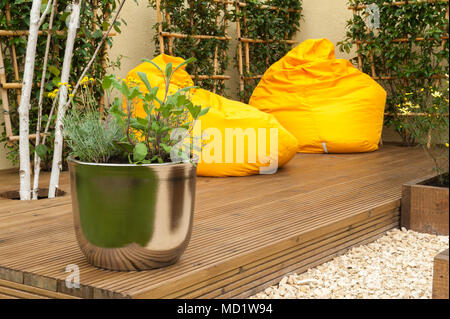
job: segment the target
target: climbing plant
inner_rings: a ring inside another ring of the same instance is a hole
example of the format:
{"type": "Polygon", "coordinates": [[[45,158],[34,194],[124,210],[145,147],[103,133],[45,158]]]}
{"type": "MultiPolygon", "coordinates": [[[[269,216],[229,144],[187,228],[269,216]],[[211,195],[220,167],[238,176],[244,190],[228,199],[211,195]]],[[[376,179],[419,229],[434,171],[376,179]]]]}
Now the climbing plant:
{"type": "Polygon", "coordinates": [[[358,56],[354,60],[364,72],[368,73],[384,87],[388,94],[385,120],[387,125],[393,126],[403,139],[403,143],[407,145],[413,144],[415,140],[414,131],[409,129],[410,116],[432,116],[426,111],[432,109],[426,102],[421,104],[419,110],[414,110],[413,114],[404,111],[405,103],[412,92],[421,92],[423,101],[432,101],[431,92],[441,86],[445,76],[449,72],[448,59],[449,54],[448,31],[448,1],[404,1],[400,2],[381,0],[350,0],[349,5],[354,14],[347,24],[346,38],[339,44],[341,51],[350,52],[351,48],[355,48],[358,56]],[[367,6],[373,3],[378,6],[379,16],[379,27],[373,27],[369,21],[372,15],[368,15],[367,6]]]}
{"type": "MultiPolygon", "coordinates": [[[[79,28],[72,58],[71,81],[76,81],[95,50],[96,46],[101,40],[103,33],[109,26],[107,19],[116,8],[119,0],[84,0],[82,4],[79,28]]],[[[46,76],[47,81],[45,87],[45,92],[51,92],[57,88],[60,81],[60,72],[64,55],[67,26],[66,21],[70,13],[69,7],[71,0],[58,0],[52,35],[48,69],[46,76]]],[[[24,36],[4,36],[0,38],[1,47],[3,55],[7,83],[16,83],[21,81],[16,79],[13,63],[16,59],[19,70],[19,78],[22,79],[23,68],[28,37],[24,36]],[[15,50],[15,59],[12,53],[12,46],[15,50]]],[[[31,0],[0,0],[0,30],[28,30],[31,0]],[[10,17],[6,18],[9,11],[10,17]]],[[[39,88],[37,84],[41,82],[42,67],[46,43],[46,36],[40,36],[38,40],[34,76],[34,83],[31,100],[30,119],[30,132],[34,132],[36,128],[39,88]]],[[[11,119],[13,134],[18,136],[18,97],[20,90],[8,90],[9,112],[11,119]]],[[[90,71],[90,76],[97,79],[102,79],[106,66],[117,66],[121,61],[105,62],[104,51],[94,62],[90,71]]],[[[43,127],[50,120],[54,124],[55,114],[49,119],[48,115],[53,102],[50,94],[44,99],[43,108],[43,127]]],[[[18,160],[18,143],[8,143],[4,146],[8,148],[8,158],[14,165],[18,160]]],[[[51,156],[53,148],[53,135],[47,138],[47,152],[43,161],[43,166],[48,169],[51,164],[51,156]]],[[[100,87],[94,93],[95,98],[100,101],[103,93],[100,87]]],[[[120,32],[120,26],[126,22],[122,20],[116,22],[114,28],[116,32],[120,32]]],[[[2,129],[0,141],[4,142],[8,141],[5,130],[2,129]]],[[[41,30],[48,30],[48,20],[42,24],[41,30]]],[[[31,139],[31,149],[30,154],[34,154],[34,141],[31,139]]],[[[112,38],[107,38],[107,46],[112,46],[112,38]]],[[[43,11],[47,2],[42,0],[43,11]]],[[[50,134],[53,134],[53,130],[49,129],[50,134]]]]}
{"type": "MultiPolygon", "coordinates": [[[[261,76],[270,65],[286,54],[295,42],[291,40],[300,27],[302,0],[228,1],[215,0],[203,1],[163,0],[149,0],[151,5],[162,13],[154,27],[156,34],[154,38],[156,45],[156,54],[163,52],[184,58],[195,57],[198,62],[194,65],[188,66],[187,70],[194,78],[197,85],[220,94],[225,94],[226,84],[223,80],[217,86],[217,80],[206,77],[224,74],[228,66],[229,46],[230,37],[226,34],[229,28],[227,21],[235,22],[238,28],[238,37],[239,46],[250,48],[244,54],[248,53],[246,57],[242,57],[243,53],[238,50],[236,61],[239,71],[241,84],[240,91],[241,99],[247,101],[261,76]],[[250,62],[244,66],[238,59],[243,59],[250,62]],[[241,45],[244,40],[247,44],[241,45]]],[[[223,76],[224,80],[230,77],[223,76]]]]}
{"type": "Polygon", "coordinates": [[[234,7],[233,14],[234,21],[237,22],[238,34],[238,45],[237,56],[235,60],[241,74],[241,84],[239,92],[241,100],[248,102],[250,97],[260,78],[271,64],[276,62],[288,52],[296,42],[291,40],[300,27],[302,4],[302,0],[268,0],[264,1],[252,0],[248,0],[239,3],[234,7]]]}
{"type": "MultiPolygon", "coordinates": [[[[189,64],[185,70],[193,76],[195,84],[208,90],[212,90],[223,95],[225,88],[224,80],[217,81],[217,76],[223,75],[228,65],[228,57],[227,52],[229,45],[227,34],[227,21],[230,17],[226,2],[211,0],[203,1],[163,0],[159,1],[149,0],[151,6],[156,9],[159,5],[161,19],[153,26],[156,31],[154,39],[156,46],[155,56],[162,52],[187,59],[194,56],[198,61],[194,64],[189,64]],[[164,41],[164,49],[161,51],[161,41],[164,41]],[[160,35],[163,31],[165,36],[160,35]],[[212,77],[216,76],[216,80],[212,77]]],[[[229,77],[221,77],[225,79],[229,77]]]]}

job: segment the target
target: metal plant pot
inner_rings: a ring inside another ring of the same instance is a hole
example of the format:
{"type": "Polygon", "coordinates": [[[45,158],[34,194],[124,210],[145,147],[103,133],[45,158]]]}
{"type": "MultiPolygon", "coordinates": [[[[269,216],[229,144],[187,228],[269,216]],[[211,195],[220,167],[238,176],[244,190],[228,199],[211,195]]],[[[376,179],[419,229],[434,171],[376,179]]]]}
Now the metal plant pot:
{"type": "Polygon", "coordinates": [[[123,271],[142,270],[162,267],[175,263],[188,245],[192,229],[195,195],[196,167],[190,163],[147,164],[142,165],[126,164],[103,164],[87,163],[69,159],[69,163],[75,232],[81,250],[91,264],[101,268],[123,271]]]}

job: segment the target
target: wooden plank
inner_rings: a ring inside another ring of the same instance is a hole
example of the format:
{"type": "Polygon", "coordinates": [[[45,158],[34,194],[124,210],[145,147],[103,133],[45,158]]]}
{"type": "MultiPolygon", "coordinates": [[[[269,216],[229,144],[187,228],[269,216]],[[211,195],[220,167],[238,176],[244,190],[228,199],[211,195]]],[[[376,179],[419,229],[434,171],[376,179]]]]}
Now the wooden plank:
{"type": "Polygon", "coordinates": [[[0,292],[0,299],[18,299],[18,297],[10,296],[12,295],[1,294],[0,292]]]}
{"type": "Polygon", "coordinates": [[[433,281],[433,299],[449,299],[449,249],[447,249],[440,253],[434,258],[433,281]]]}
{"type": "MultiPolygon", "coordinates": [[[[28,36],[29,32],[29,30],[0,30],[0,37],[15,37],[28,36]]],[[[38,33],[39,36],[47,35],[48,33],[53,34],[55,34],[61,36],[65,36],[67,33],[67,31],[57,30],[59,31],[45,30],[39,30],[38,33]]],[[[108,37],[112,37],[117,35],[117,33],[113,31],[108,34],[108,37]]],[[[103,35],[107,32],[106,31],[102,31],[103,35]]],[[[83,37],[83,34],[78,36],[83,37]]]]}
{"type": "Polygon", "coordinates": [[[225,287],[218,291],[202,296],[202,298],[232,298],[240,294],[248,292],[255,284],[269,280],[278,280],[290,273],[295,272],[302,272],[308,269],[324,263],[343,254],[353,247],[368,243],[381,236],[388,230],[398,227],[398,221],[397,221],[379,230],[376,230],[371,233],[341,244],[340,245],[321,252],[319,254],[306,259],[301,256],[284,262],[271,269],[264,272],[262,277],[249,279],[245,285],[241,285],[240,283],[231,285],[229,287],[225,287]],[[269,273],[274,270],[276,272],[269,273]]]}
{"type": "Polygon", "coordinates": [[[402,226],[415,231],[439,235],[449,235],[449,188],[443,187],[438,187],[423,185],[429,178],[412,181],[404,184],[402,188],[402,226]]]}
{"type": "MultiPolygon", "coordinates": [[[[10,117],[9,101],[8,100],[7,90],[2,86],[1,88],[0,86],[0,91],[2,103],[2,111],[4,118],[4,122],[6,134],[6,136],[13,136],[10,117]]],[[[4,63],[2,50],[1,43],[0,44],[0,84],[2,84],[6,83],[6,75],[4,63]]]]}
{"type": "MultiPolygon", "coordinates": [[[[385,6],[402,6],[410,4],[421,3],[447,3],[450,1],[448,0],[416,0],[412,2],[407,3],[409,2],[405,1],[400,1],[386,2],[381,5],[385,6]]],[[[367,6],[368,5],[361,4],[360,5],[354,6],[349,6],[348,9],[355,10],[364,10],[367,6]]]]}
{"type": "Polygon", "coordinates": [[[46,297],[42,296],[24,291],[6,287],[0,286],[0,293],[2,294],[6,294],[15,297],[27,299],[49,299],[46,297]]]}
{"type": "MultiPolygon", "coordinates": [[[[335,254],[339,244],[348,248],[355,235],[370,236],[370,231],[379,231],[384,225],[391,227],[400,206],[401,184],[431,172],[428,160],[421,150],[385,145],[380,151],[366,154],[300,154],[275,175],[238,178],[198,178],[193,235],[189,246],[179,262],[166,268],[140,272],[116,272],[97,269],[87,263],[76,242],[73,227],[70,196],[28,203],[9,200],[0,200],[0,278],[33,288],[85,298],[174,297],[189,297],[222,296],[222,287],[229,296],[239,296],[284,274],[293,267],[306,267],[335,254]],[[80,268],[81,288],[77,289],[65,289],[65,266],[76,263],[80,268]],[[295,265],[290,262],[295,257],[295,265]],[[252,283],[245,278],[253,278],[252,283]]],[[[15,173],[0,173],[0,191],[17,187],[19,182],[15,173]]],[[[68,186],[68,174],[62,174],[62,185],[68,186]]]]}
{"type": "Polygon", "coordinates": [[[214,264],[210,266],[204,266],[195,272],[194,270],[189,275],[185,274],[165,281],[153,286],[150,291],[146,288],[130,293],[136,298],[158,298],[165,294],[169,293],[176,289],[183,288],[188,284],[192,284],[201,280],[205,280],[209,278],[213,275],[218,275],[232,269],[236,264],[241,265],[251,260],[267,257],[272,251],[280,251],[296,245],[300,242],[304,242],[336,230],[341,227],[349,226],[353,223],[366,219],[368,214],[366,211],[356,216],[341,222],[342,223],[330,222],[329,224],[318,229],[303,233],[281,241],[269,243],[261,247],[257,247],[246,252],[246,254],[230,256],[225,260],[218,264],[214,264]]]}
{"type": "MultiPolygon", "coordinates": [[[[380,233],[361,241],[357,244],[353,246],[348,247],[336,252],[332,255],[328,255],[320,259],[316,260],[309,264],[302,265],[298,264],[292,266],[287,274],[295,273],[300,274],[306,271],[311,268],[318,266],[334,258],[346,253],[350,249],[353,247],[367,244],[372,242],[385,235],[385,232],[391,228],[387,227],[385,231],[381,231],[380,233]]],[[[266,288],[270,286],[278,283],[285,275],[281,275],[277,273],[274,278],[270,279],[264,278],[254,283],[257,285],[252,287],[250,285],[244,288],[239,291],[235,291],[236,295],[232,297],[238,299],[242,298],[246,298],[256,294],[262,291],[266,288]]]]}
{"type": "Polygon", "coordinates": [[[78,298],[65,294],[37,288],[26,285],[8,281],[6,280],[0,280],[0,287],[6,287],[11,289],[20,290],[28,293],[35,294],[41,296],[50,298],[63,299],[78,299],[78,298]]]}
{"type": "Polygon", "coordinates": [[[260,274],[267,268],[274,264],[277,264],[285,260],[289,260],[298,255],[306,259],[311,250],[317,253],[321,251],[325,245],[331,243],[336,244],[340,239],[348,240],[350,235],[361,236],[366,232],[379,228],[386,224],[391,224],[398,220],[399,212],[397,208],[394,213],[390,213],[385,216],[371,220],[327,234],[322,237],[280,251],[265,258],[259,259],[247,265],[240,266],[230,274],[232,275],[209,278],[205,281],[178,292],[174,292],[171,294],[164,296],[164,298],[195,298],[200,296],[207,291],[225,284],[229,282],[233,282],[243,278],[247,281],[248,275],[260,274]]]}

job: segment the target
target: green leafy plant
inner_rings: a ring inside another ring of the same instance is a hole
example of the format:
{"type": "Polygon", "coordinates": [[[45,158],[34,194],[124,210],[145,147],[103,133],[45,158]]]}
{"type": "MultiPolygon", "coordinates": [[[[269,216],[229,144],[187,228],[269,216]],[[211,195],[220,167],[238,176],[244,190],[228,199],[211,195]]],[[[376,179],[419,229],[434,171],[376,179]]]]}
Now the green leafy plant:
{"type": "MultiPolygon", "coordinates": [[[[214,86],[214,79],[197,79],[196,75],[204,75],[225,74],[228,66],[229,46],[229,41],[214,39],[195,39],[190,36],[194,35],[225,36],[228,28],[223,26],[224,19],[234,23],[239,16],[241,23],[241,34],[249,38],[262,40],[275,39],[273,43],[253,43],[249,46],[251,61],[250,72],[245,71],[244,76],[262,75],[270,65],[277,61],[293,47],[282,40],[291,39],[300,26],[301,13],[288,9],[302,10],[302,0],[267,0],[263,1],[251,0],[245,1],[246,5],[237,13],[234,5],[228,5],[215,0],[201,1],[161,0],[161,11],[170,17],[170,24],[165,20],[162,24],[162,31],[189,35],[187,38],[172,38],[172,55],[184,58],[195,57],[199,63],[188,66],[186,70],[193,76],[196,85],[208,90],[212,90],[214,86]],[[261,8],[265,5],[281,8],[278,10],[270,10],[261,8]],[[216,47],[218,59],[215,64],[215,58],[216,47]],[[214,67],[217,62],[216,73],[214,67]]],[[[239,92],[241,99],[247,101],[258,83],[258,79],[246,81],[244,92],[239,92]]],[[[224,95],[227,89],[225,81],[217,81],[216,93],[224,95]]],[[[156,45],[156,54],[160,54],[159,43],[159,24],[155,23],[154,28],[157,32],[154,38],[156,45]]],[[[169,39],[165,37],[164,46],[164,52],[169,53],[169,39]]],[[[149,0],[151,6],[156,9],[156,0],[149,0]]]]}
{"type": "MultiPolygon", "coordinates": [[[[250,66],[248,71],[244,66],[244,77],[250,77],[257,75],[263,75],[270,66],[281,58],[292,48],[292,44],[289,44],[282,40],[292,39],[296,33],[300,28],[300,22],[302,15],[298,10],[302,10],[302,1],[296,0],[268,0],[264,1],[252,0],[248,0],[245,7],[240,8],[239,13],[233,10],[233,20],[239,17],[241,29],[241,35],[249,39],[264,40],[274,40],[274,42],[268,43],[249,43],[249,56],[250,66]],[[279,10],[271,10],[262,8],[265,5],[280,8],[279,10]],[[296,11],[288,11],[290,8],[296,11]]],[[[247,103],[260,79],[257,78],[245,81],[244,90],[239,92],[240,98],[247,103]]],[[[238,56],[236,56],[235,61],[237,66],[238,56]]]]}
{"type": "MultiPolygon", "coordinates": [[[[448,31],[448,20],[446,13],[448,2],[438,1],[413,1],[390,3],[385,0],[350,0],[349,5],[355,7],[374,3],[378,5],[380,13],[380,29],[369,29],[366,23],[366,14],[364,10],[358,10],[347,23],[347,30],[346,38],[339,44],[341,51],[349,52],[355,45],[361,58],[362,69],[365,73],[372,74],[372,67],[374,68],[376,79],[388,92],[386,125],[394,127],[401,137],[405,145],[411,145],[416,142],[414,133],[410,131],[408,122],[411,117],[406,117],[399,113],[397,106],[403,104],[406,92],[420,92],[421,88],[439,87],[443,84],[444,75],[449,73],[447,58],[449,54],[448,31]]],[[[421,92],[422,95],[430,94],[430,90],[421,92]]],[[[353,62],[357,63],[358,57],[353,62]]],[[[425,100],[429,98],[425,96],[425,100]]]]}
{"type": "MultiPolygon", "coordinates": [[[[64,135],[66,139],[67,146],[71,149],[70,155],[73,157],[85,162],[104,163],[120,155],[120,150],[116,143],[122,136],[124,130],[114,118],[108,117],[104,110],[98,109],[98,103],[94,96],[95,80],[86,76],[82,81],[82,85],[77,98],[76,102],[65,116],[63,121],[64,125],[64,135]]],[[[49,94],[56,94],[55,91],[49,94]]]]}
{"type": "MultiPolygon", "coordinates": [[[[170,25],[165,20],[162,25],[163,31],[167,32],[191,35],[203,35],[221,37],[226,36],[226,30],[223,25],[224,19],[230,20],[230,14],[226,8],[227,4],[222,4],[214,0],[203,1],[165,0],[161,0],[161,11],[170,16],[170,25]]],[[[198,63],[188,65],[186,71],[193,76],[196,85],[211,91],[214,87],[214,79],[199,79],[195,77],[198,75],[223,75],[228,65],[228,58],[227,51],[229,47],[229,41],[221,40],[213,38],[209,39],[195,39],[189,36],[186,38],[172,38],[172,55],[184,58],[195,57],[198,63]],[[216,48],[217,46],[216,73],[214,69],[215,63],[216,48]]],[[[156,31],[154,39],[156,45],[156,55],[160,54],[158,23],[153,26],[156,31]]],[[[216,93],[223,94],[225,90],[225,85],[223,80],[219,80],[216,85],[216,93]]],[[[165,37],[165,53],[169,54],[169,39],[165,37]]],[[[150,5],[156,9],[156,0],[149,0],[150,5]]]]}
{"type": "Polygon", "coordinates": [[[121,138],[122,134],[122,127],[113,119],[106,120],[102,117],[100,112],[95,110],[89,110],[85,112],[81,112],[73,107],[66,115],[64,121],[64,133],[68,147],[71,149],[71,156],[85,162],[106,163],[111,159],[119,155],[120,151],[115,141],[121,138]]]}
{"type": "Polygon", "coordinates": [[[73,155],[90,162],[113,162],[139,164],[162,163],[174,161],[187,161],[193,159],[194,150],[191,146],[194,138],[191,134],[197,120],[208,112],[209,108],[202,108],[193,104],[190,99],[190,92],[196,87],[184,87],[172,92],[170,88],[171,79],[176,71],[196,59],[191,58],[174,68],[170,62],[164,70],[149,60],[144,60],[154,65],[161,72],[165,85],[161,100],[158,96],[159,88],[151,86],[145,73],[138,72],[140,80],[131,78],[125,79],[119,79],[112,75],[105,76],[102,82],[102,89],[107,90],[108,100],[113,96],[114,90],[120,91],[122,97],[114,97],[108,110],[108,116],[102,116],[98,108],[94,108],[95,101],[89,94],[89,87],[86,83],[85,99],[82,95],[77,101],[82,110],[86,110],[87,114],[81,114],[76,110],[71,112],[65,119],[65,134],[73,155]],[[145,112],[145,117],[136,116],[136,106],[141,106],[145,112]],[[145,90],[140,90],[140,84],[144,84],[145,90]]]}
{"type": "MultiPolygon", "coordinates": [[[[111,16],[120,1],[116,0],[87,0],[82,2],[80,21],[80,26],[75,44],[70,79],[76,82],[101,39],[104,31],[110,26],[104,17],[111,16]]],[[[45,92],[51,92],[57,89],[60,78],[60,71],[64,55],[67,28],[66,21],[70,13],[66,8],[70,5],[71,0],[58,0],[56,13],[53,28],[55,32],[52,37],[48,68],[45,87],[45,92]]],[[[0,30],[29,30],[29,16],[32,0],[0,0],[0,30]],[[6,14],[6,4],[10,7],[11,20],[7,23],[6,14]]],[[[22,79],[22,75],[27,42],[27,36],[15,36],[13,37],[0,37],[2,45],[7,81],[11,83],[17,82],[15,78],[13,64],[13,58],[11,49],[14,44],[17,57],[17,63],[19,67],[19,79],[22,79]]],[[[19,132],[18,109],[18,95],[20,91],[8,90],[8,98],[13,134],[17,136],[19,132]]],[[[41,35],[38,39],[36,57],[36,67],[34,71],[34,84],[40,83],[45,49],[46,37],[41,35]]],[[[30,114],[30,132],[36,132],[39,92],[39,85],[33,85],[30,114]]],[[[46,152],[41,151],[43,169],[49,169],[51,165],[53,145],[54,124],[50,125],[49,135],[46,140],[46,152]]],[[[101,79],[105,74],[105,65],[102,61],[103,54],[99,55],[90,70],[92,78],[101,79]]],[[[5,144],[8,159],[13,163],[17,163],[19,158],[18,143],[5,144]]],[[[43,128],[49,120],[54,123],[56,116],[48,117],[52,104],[52,99],[44,99],[43,110],[43,128]]],[[[94,88],[94,95],[97,101],[100,101],[104,91],[99,86],[94,88]]],[[[120,27],[126,23],[122,20],[115,23],[114,30],[120,34],[120,27]]],[[[106,62],[106,66],[120,66],[120,61],[106,62]]],[[[6,133],[2,128],[0,142],[6,142],[6,133]]],[[[30,139],[30,155],[34,154],[34,141],[30,139]]],[[[48,21],[45,21],[40,29],[44,30],[48,29],[48,21]]],[[[107,38],[107,46],[112,46],[112,38],[107,38]]],[[[42,11],[46,7],[47,1],[42,0],[42,11]]],[[[65,148],[63,157],[66,158],[69,150],[65,148]]],[[[97,102],[96,107],[101,106],[97,102]]]]}
{"type": "Polygon", "coordinates": [[[406,129],[410,132],[419,145],[423,148],[433,162],[435,174],[439,176],[439,180],[442,185],[448,186],[449,148],[449,86],[448,75],[446,83],[442,89],[437,89],[432,87],[422,88],[417,91],[407,92],[404,97],[404,103],[397,105],[398,110],[401,115],[405,117],[403,121],[404,125],[407,125],[406,129]]]}

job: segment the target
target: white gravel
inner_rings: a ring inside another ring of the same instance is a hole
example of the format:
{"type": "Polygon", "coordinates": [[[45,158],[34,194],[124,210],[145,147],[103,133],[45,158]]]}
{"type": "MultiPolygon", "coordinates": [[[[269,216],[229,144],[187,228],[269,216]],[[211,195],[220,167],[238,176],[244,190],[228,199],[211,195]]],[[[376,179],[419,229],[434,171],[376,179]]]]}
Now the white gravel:
{"type": "Polygon", "coordinates": [[[366,299],[373,298],[393,299],[404,298],[432,298],[433,260],[436,254],[448,248],[449,236],[437,236],[410,231],[403,228],[390,231],[373,243],[353,248],[345,254],[317,267],[310,269],[306,272],[298,275],[294,274],[284,277],[277,286],[272,286],[250,298],[259,299],[277,299],[282,298],[297,299],[320,298],[347,299],[362,298],[366,299]]]}

